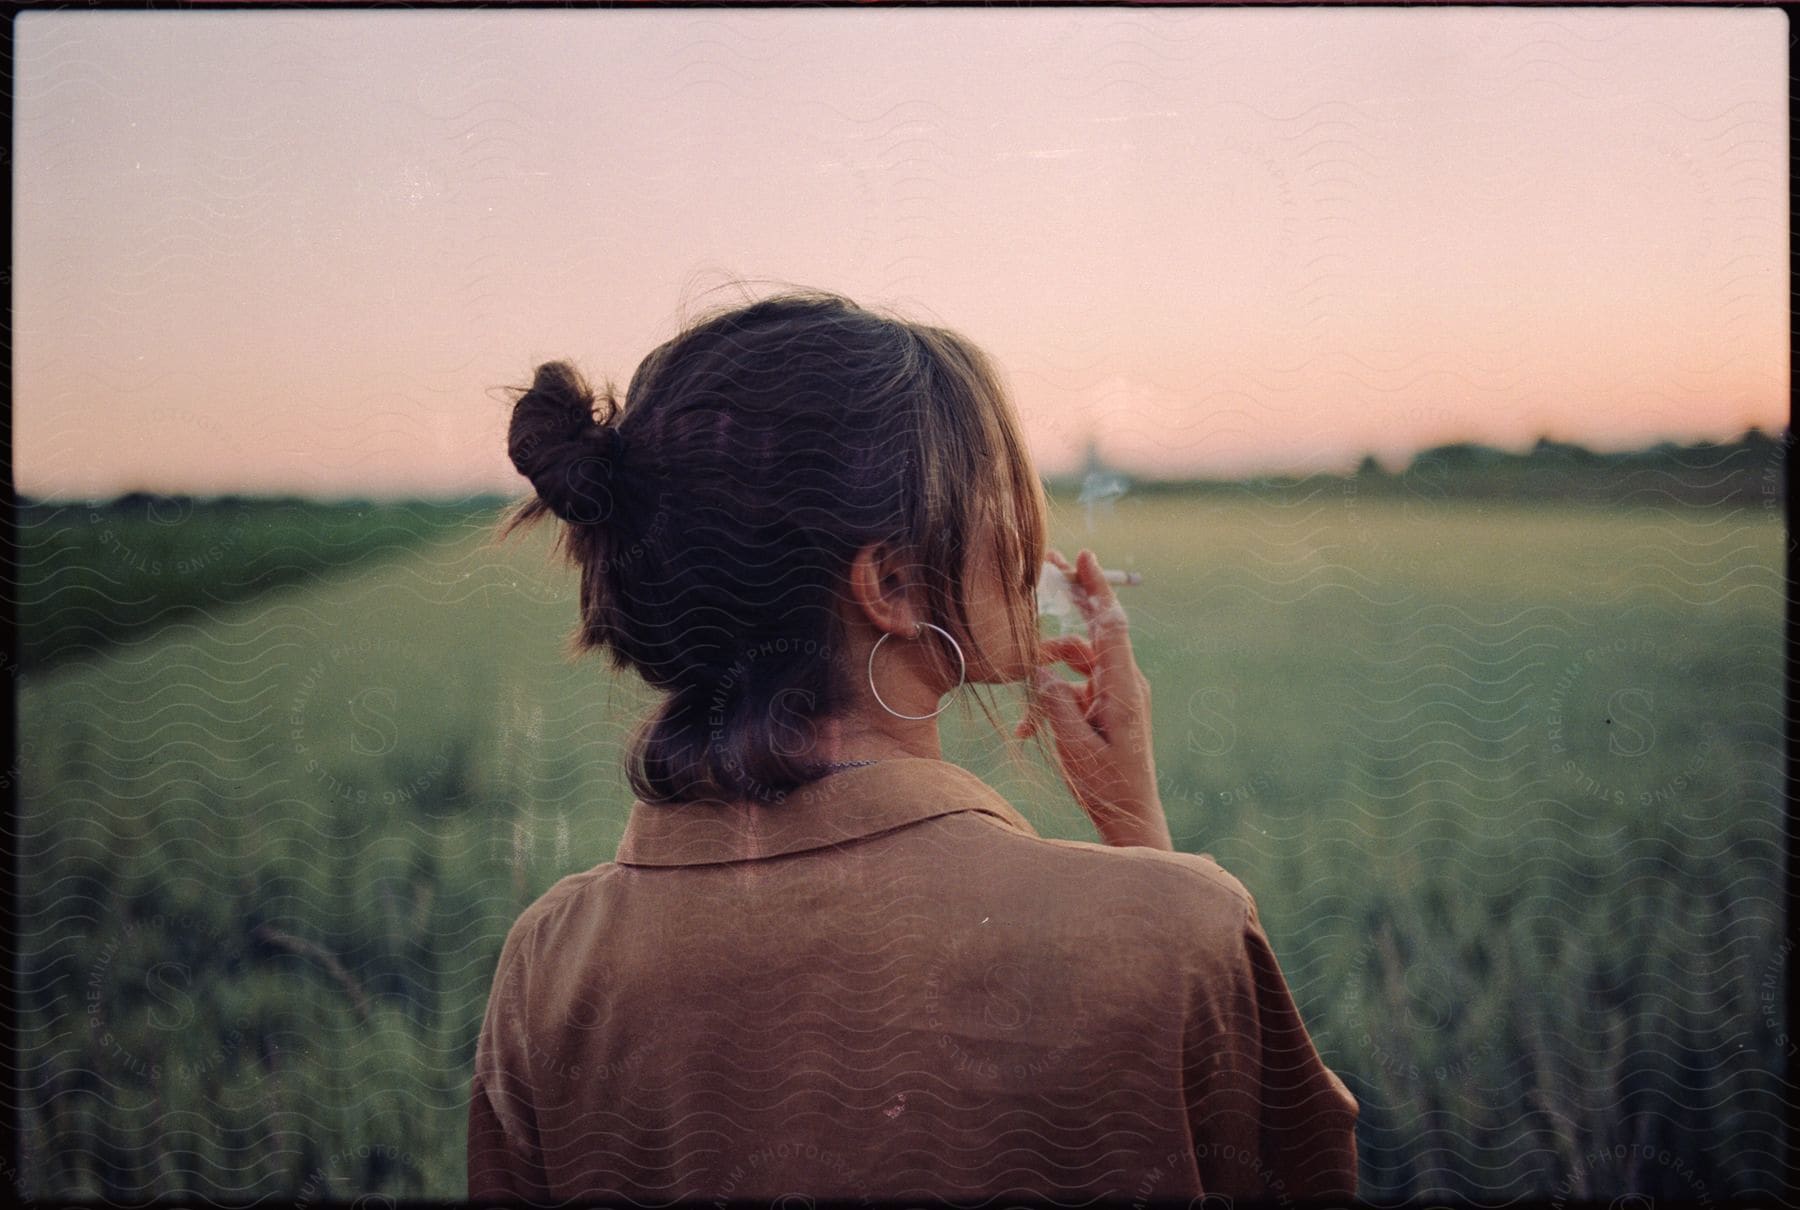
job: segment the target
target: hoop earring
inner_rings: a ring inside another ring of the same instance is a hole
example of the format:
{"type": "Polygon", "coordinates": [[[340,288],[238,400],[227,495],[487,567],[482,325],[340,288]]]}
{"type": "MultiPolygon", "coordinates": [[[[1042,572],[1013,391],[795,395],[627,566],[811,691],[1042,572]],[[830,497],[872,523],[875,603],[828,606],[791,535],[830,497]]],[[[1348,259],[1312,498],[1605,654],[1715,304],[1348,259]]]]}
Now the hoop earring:
{"type": "MultiPolygon", "coordinates": [[[[871,649],[868,667],[868,678],[871,691],[878,703],[891,714],[902,719],[921,720],[933,718],[949,706],[949,701],[945,701],[932,713],[920,715],[907,715],[894,710],[882,700],[873,680],[873,668],[875,655],[883,641],[891,636],[891,632],[882,635],[871,649]]],[[[966,678],[966,660],[960,646],[949,632],[934,624],[920,622],[912,637],[916,639],[920,637],[924,628],[928,627],[944,635],[956,652],[960,665],[958,683],[948,692],[952,693],[961,688],[966,678]]]]}

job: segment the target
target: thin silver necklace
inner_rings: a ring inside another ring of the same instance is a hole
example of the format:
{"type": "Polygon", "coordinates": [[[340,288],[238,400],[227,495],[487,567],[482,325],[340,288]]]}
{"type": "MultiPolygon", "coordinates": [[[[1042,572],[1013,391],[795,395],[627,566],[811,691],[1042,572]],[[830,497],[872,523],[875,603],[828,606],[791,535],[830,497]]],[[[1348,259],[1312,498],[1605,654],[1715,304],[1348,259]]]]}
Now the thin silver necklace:
{"type": "Polygon", "coordinates": [[[878,762],[879,758],[874,759],[850,761],[828,762],[818,767],[826,769],[843,769],[871,765],[878,762]]]}

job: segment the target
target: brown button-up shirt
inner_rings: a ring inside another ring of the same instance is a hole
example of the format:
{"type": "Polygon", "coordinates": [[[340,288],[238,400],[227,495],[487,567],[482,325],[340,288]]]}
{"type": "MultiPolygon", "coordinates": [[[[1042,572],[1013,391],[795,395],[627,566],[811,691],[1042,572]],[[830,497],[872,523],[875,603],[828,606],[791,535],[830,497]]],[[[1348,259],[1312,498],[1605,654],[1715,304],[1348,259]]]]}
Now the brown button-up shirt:
{"type": "Polygon", "coordinates": [[[658,1204],[681,1198],[774,1200],[785,1194],[876,1199],[1034,1196],[1059,1200],[1188,1198],[1218,1192],[1239,1199],[1351,1198],[1356,1190],[1355,1099],[1315,1051],[1244,886],[1208,856],[1047,839],[976,775],[945,761],[904,757],[834,773],[776,803],[634,805],[615,861],[562,879],[523,913],[504,942],[476,1053],[469,1121],[469,1196],[543,1202],[600,1195],[658,1204]]]}

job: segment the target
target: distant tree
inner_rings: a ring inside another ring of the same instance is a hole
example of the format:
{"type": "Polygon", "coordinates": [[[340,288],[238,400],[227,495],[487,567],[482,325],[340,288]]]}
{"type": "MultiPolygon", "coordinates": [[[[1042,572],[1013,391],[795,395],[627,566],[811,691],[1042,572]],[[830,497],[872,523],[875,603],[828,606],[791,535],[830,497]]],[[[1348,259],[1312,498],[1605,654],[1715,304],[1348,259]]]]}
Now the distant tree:
{"type": "Polygon", "coordinates": [[[1765,433],[1757,426],[1753,425],[1746,429],[1739,439],[1739,443],[1752,453],[1761,454],[1767,453],[1780,443],[1776,438],[1765,433]]]}
{"type": "Polygon", "coordinates": [[[1387,472],[1373,454],[1365,454],[1356,468],[1355,476],[1359,478],[1365,478],[1385,476],[1387,472]]]}
{"type": "Polygon", "coordinates": [[[1560,464],[1591,464],[1601,460],[1596,453],[1583,445],[1556,441],[1546,435],[1541,435],[1528,454],[1529,460],[1560,464]]]}
{"type": "Polygon", "coordinates": [[[1409,471],[1463,470],[1500,464],[1509,460],[1509,455],[1503,450],[1483,444],[1464,441],[1445,444],[1429,448],[1415,455],[1409,467],[1409,471]]]}

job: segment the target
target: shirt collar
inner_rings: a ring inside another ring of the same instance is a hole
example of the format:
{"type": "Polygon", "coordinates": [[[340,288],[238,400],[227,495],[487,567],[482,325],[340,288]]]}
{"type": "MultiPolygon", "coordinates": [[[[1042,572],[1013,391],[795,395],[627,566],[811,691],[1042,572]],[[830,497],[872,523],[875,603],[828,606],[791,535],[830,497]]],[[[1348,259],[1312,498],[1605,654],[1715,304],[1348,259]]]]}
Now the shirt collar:
{"type": "Polygon", "coordinates": [[[1038,835],[1027,820],[996,791],[964,768],[940,759],[901,757],[838,771],[788,792],[780,801],[651,803],[634,801],[615,861],[623,865],[678,866],[722,863],[783,855],[837,845],[938,816],[962,812],[984,813],[1029,836],[1038,835]]]}

